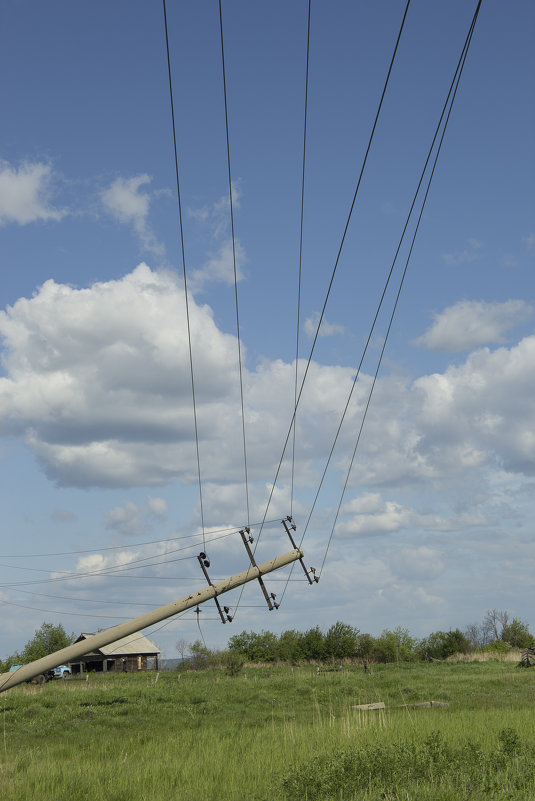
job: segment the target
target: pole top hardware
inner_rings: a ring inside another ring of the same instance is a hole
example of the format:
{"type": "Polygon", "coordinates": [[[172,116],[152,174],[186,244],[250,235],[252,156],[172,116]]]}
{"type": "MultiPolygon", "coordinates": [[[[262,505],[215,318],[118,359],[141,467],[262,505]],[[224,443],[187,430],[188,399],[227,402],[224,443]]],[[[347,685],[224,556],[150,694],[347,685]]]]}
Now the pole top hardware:
{"type": "MultiPolygon", "coordinates": [[[[210,586],[214,586],[210,579],[206,568],[210,567],[210,561],[205,553],[201,552],[197,558],[207,581],[210,586]]],[[[225,615],[223,612],[216,595],[214,595],[214,601],[218,610],[222,623],[231,622],[233,618],[228,614],[229,608],[225,606],[225,615]]],[[[197,608],[196,612],[201,611],[197,608]]]]}
{"type": "MultiPolygon", "coordinates": [[[[291,532],[296,530],[296,526],[291,516],[288,516],[281,521],[291,542],[294,549],[298,549],[291,532]]],[[[298,561],[299,561],[303,569],[309,583],[309,584],[318,583],[319,581],[319,576],[317,576],[315,568],[311,567],[308,571],[301,556],[298,561]]]]}
{"type": "MultiPolygon", "coordinates": [[[[246,527],[239,532],[248,555],[252,566],[257,567],[254,556],[254,554],[250,546],[254,541],[254,539],[251,534],[249,527],[246,527]]],[[[258,576],[258,580],[267,604],[269,611],[279,608],[279,604],[273,601],[276,596],[272,593],[269,595],[261,576],[258,576]]]]}

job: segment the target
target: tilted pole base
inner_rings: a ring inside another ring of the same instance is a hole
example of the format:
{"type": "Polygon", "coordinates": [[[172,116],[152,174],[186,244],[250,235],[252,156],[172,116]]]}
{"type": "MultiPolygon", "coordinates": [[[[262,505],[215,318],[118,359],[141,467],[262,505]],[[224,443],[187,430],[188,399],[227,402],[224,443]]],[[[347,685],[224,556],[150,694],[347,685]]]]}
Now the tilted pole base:
{"type": "Polygon", "coordinates": [[[29,664],[20,667],[11,673],[0,674],[0,692],[43,674],[55,667],[78,658],[97,649],[198,605],[289,564],[303,557],[303,552],[299,549],[295,549],[256,566],[252,566],[247,570],[192,594],[186,597],[139,616],[131,620],[100,632],[87,638],[83,642],[75,643],[29,664]]]}

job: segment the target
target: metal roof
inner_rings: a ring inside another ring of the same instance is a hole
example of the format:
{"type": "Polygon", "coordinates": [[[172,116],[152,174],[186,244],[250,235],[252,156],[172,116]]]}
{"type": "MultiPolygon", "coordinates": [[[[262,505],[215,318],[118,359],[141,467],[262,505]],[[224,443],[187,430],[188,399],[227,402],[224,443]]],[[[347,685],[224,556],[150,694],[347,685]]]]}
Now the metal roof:
{"type": "MultiPolygon", "coordinates": [[[[112,643],[102,646],[95,651],[107,656],[141,655],[145,654],[149,655],[160,654],[160,649],[143,635],[139,633],[134,633],[120,639],[112,643]]],[[[92,633],[82,633],[77,640],[77,642],[92,636],[92,633]]]]}

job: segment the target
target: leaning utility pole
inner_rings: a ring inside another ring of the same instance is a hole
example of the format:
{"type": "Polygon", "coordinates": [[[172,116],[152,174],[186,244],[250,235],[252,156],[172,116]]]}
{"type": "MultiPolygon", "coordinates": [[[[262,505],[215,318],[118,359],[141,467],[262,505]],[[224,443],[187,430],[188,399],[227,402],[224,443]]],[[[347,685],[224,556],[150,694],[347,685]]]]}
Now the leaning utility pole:
{"type": "Polygon", "coordinates": [[[259,565],[253,564],[247,570],[215,584],[211,584],[204,589],[126,622],[100,632],[87,638],[82,642],[78,642],[26,665],[20,667],[11,673],[0,674],[0,692],[36,677],[66,662],[74,660],[98,648],[111,643],[188,609],[194,607],[244,584],[256,579],[260,581],[262,576],[303,558],[302,549],[296,548],[291,551],[259,565]]]}

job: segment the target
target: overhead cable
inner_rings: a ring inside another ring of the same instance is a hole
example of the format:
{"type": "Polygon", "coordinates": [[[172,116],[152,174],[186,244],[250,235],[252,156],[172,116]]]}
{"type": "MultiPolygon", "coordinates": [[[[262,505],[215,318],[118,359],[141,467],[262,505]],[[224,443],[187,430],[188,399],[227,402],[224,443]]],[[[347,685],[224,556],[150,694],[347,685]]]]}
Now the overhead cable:
{"type": "Polygon", "coordinates": [[[294,483],[296,443],[298,378],[299,351],[300,337],[301,297],[302,267],[303,243],[304,208],[305,184],[306,152],[307,132],[308,102],[309,70],[310,40],[311,0],[308,0],[307,34],[306,57],[305,86],[302,168],[301,185],[300,227],[299,236],[299,252],[298,269],[296,341],[294,396],[294,414],[292,422],[293,431],[292,442],[291,477],[290,510],[290,516],[293,516],[294,483]]]}
{"type": "Polygon", "coordinates": [[[192,400],[196,449],[197,469],[201,525],[203,534],[203,544],[205,536],[205,529],[200,457],[195,385],[189,305],[187,276],[184,241],[181,198],[178,161],[176,130],[174,108],[169,45],[166,6],[166,0],[163,0],[163,8],[168,74],[170,104],[172,127],[178,208],[178,215],[181,253],[183,270],[183,279],[187,330],[192,400]]]}
{"type": "Polygon", "coordinates": [[[453,106],[468,53],[479,12],[482,0],[479,0],[456,70],[454,80],[455,86],[451,95],[451,86],[448,94],[451,98],[429,177],[407,257],[392,311],[373,380],[371,385],[356,441],[341,493],[334,520],[319,573],[320,577],[324,567],[346,491],[372,397],[388,340],[409,264],[436,168],[453,106]]]}
{"type": "MultiPolygon", "coordinates": [[[[378,106],[359,175],[340,243],[325,298],[316,329],[312,345],[303,376],[294,410],[279,462],[269,495],[264,515],[266,519],[280,472],[290,436],[292,431],[297,410],[307,378],[312,358],[316,345],[319,333],[338,267],[341,255],[357,198],[381,111],[398,49],[405,23],[411,0],[407,0],[405,9],[399,30],[378,106]]],[[[263,528],[263,522],[257,540],[257,544],[263,528]]]]}
{"type": "Polygon", "coordinates": [[[234,221],[230,149],[228,115],[227,92],[224,46],[222,6],[222,0],[219,1],[220,40],[223,86],[227,161],[230,217],[231,227],[234,285],[235,309],[238,357],[241,412],[242,434],[245,492],[247,524],[250,528],[249,496],[245,420],[244,403],[242,359],[242,352],[240,334],[239,307],[238,298],[238,283],[236,257],[235,232],[234,221]]]}

